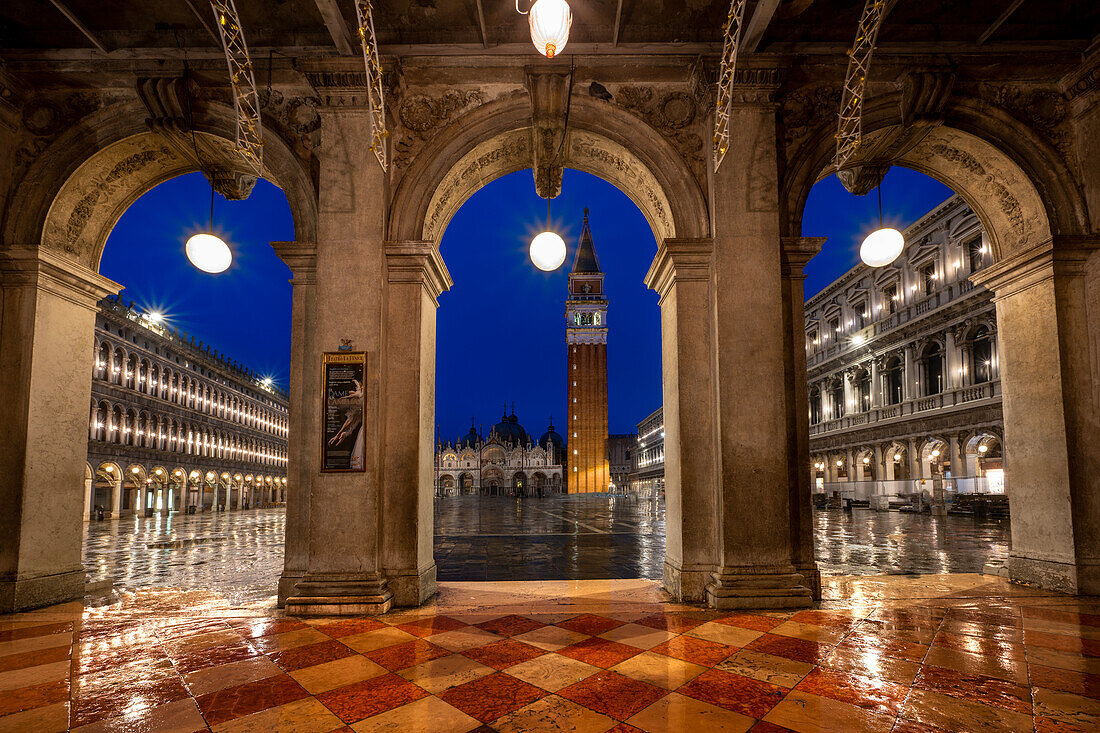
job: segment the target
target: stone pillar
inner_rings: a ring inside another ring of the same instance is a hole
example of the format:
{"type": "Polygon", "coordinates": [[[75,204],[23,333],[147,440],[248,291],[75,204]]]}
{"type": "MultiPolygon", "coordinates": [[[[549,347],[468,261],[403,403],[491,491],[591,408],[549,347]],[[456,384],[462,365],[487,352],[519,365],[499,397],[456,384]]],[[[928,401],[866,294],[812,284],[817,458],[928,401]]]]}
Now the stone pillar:
{"type": "Polygon", "coordinates": [[[904,348],[904,384],[902,400],[910,400],[915,398],[920,394],[917,388],[916,367],[914,357],[912,344],[907,344],[904,348]]]}
{"type": "Polygon", "coordinates": [[[883,403],[882,395],[883,389],[879,372],[878,359],[873,357],[871,360],[870,380],[871,388],[871,409],[880,407],[883,403]]]}
{"type": "Polygon", "coordinates": [[[1005,475],[1011,509],[1012,551],[1008,565],[1011,579],[1061,591],[1084,594],[1100,594],[1100,393],[1097,386],[1100,382],[1100,320],[1096,315],[1100,297],[1100,239],[1061,237],[1022,251],[975,274],[971,279],[995,292],[1003,390],[1004,438],[1012,453],[1005,475]]]}
{"type": "MultiPolygon", "coordinates": [[[[307,615],[334,615],[382,613],[390,608],[392,596],[381,570],[379,526],[387,520],[381,515],[380,470],[382,443],[380,419],[384,388],[379,376],[385,280],[383,246],[386,182],[375,156],[364,141],[370,140],[369,110],[363,108],[361,96],[344,100],[349,106],[321,108],[321,143],[318,155],[319,216],[316,258],[316,313],[308,325],[313,337],[303,358],[319,365],[324,351],[337,351],[345,338],[355,351],[366,351],[367,365],[364,389],[366,406],[361,427],[364,447],[363,472],[323,473],[313,459],[300,489],[309,499],[307,570],[285,602],[288,613],[307,615]]],[[[320,368],[315,368],[312,384],[306,384],[303,410],[310,414],[298,422],[297,429],[311,457],[318,455],[321,401],[320,368]],[[313,425],[313,435],[303,432],[313,425]]]]}
{"type": "Polygon", "coordinates": [[[785,380],[793,387],[792,407],[787,410],[787,456],[790,481],[790,516],[792,559],[796,569],[803,577],[803,583],[810,588],[815,600],[821,597],[820,573],[815,563],[812,506],[812,478],[810,474],[809,413],[805,337],[804,288],[804,266],[823,246],[825,238],[791,238],[782,238],[781,271],[783,289],[785,341],[789,350],[785,358],[785,380]]]}
{"type": "Polygon", "coordinates": [[[111,496],[110,517],[115,518],[120,518],[122,510],[122,496],[125,489],[123,478],[115,476],[112,472],[111,476],[112,492],[111,496]]]}
{"type": "Polygon", "coordinates": [[[792,385],[785,379],[784,296],[781,268],[775,111],[771,101],[748,90],[730,110],[731,135],[726,164],[712,176],[712,207],[715,238],[713,298],[717,373],[719,567],[707,589],[707,604],[719,608],[795,607],[811,604],[811,591],[794,567],[790,525],[790,487],[787,438],[788,412],[797,408],[792,385]]]}
{"type": "MultiPolygon", "coordinates": [[[[278,586],[278,604],[282,607],[307,569],[309,544],[310,486],[314,468],[312,464],[318,433],[311,404],[319,387],[317,348],[314,342],[314,327],[316,320],[316,243],[296,242],[271,242],[275,252],[292,270],[291,358],[290,362],[287,460],[288,484],[294,487],[286,503],[286,530],[284,550],[284,568],[278,586]]],[[[238,488],[238,508],[243,506],[242,490],[238,488]]]]}
{"type": "Polygon", "coordinates": [[[82,517],[85,503],[85,469],[88,440],[87,409],[92,395],[87,363],[92,356],[96,302],[109,293],[118,293],[119,285],[53,251],[38,247],[13,247],[0,251],[0,380],[3,386],[4,410],[0,412],[0,513],[0,613],[8,613],[82,598],[84,591],[84,572],[81,562],[82,517]]]}
{"type": "Polygon", "coordinates": [[[661,312],[666,518],[666,555],[663,572],[663,585],[677,600],[699,602],[706,599],[706,587],[719,563],[716,545],[719,492],[716,469],[716,383],[714,371],[713,271],[714,240],[665,239],[661,245],[645,278],[645,284],[658,293],[661,312]]]}
{"type": "Polygon", "coordinates": [[[437,247],[432,241],[390,242],[385,245],[387,291],[384,306],[384,336],[380,369],[385,391],[382,421],[384,448],[382,460],[382,505],[381,541],[382,567],[396,606],[418,606],[436,592],[436,569],[433,553],[433,481],[437,297],[451,287],[452,281],[437,247]]]}
{"type": "Polygon", "coordinates": [[[943,364],[945,374],[943,386],[943,391],[948,392],[955,388],[963,385],[963,376],[960,372],[961,363],[958,357],[953,332],[950,328],[945,331],[944,337],[945,341],[943,364]]]}

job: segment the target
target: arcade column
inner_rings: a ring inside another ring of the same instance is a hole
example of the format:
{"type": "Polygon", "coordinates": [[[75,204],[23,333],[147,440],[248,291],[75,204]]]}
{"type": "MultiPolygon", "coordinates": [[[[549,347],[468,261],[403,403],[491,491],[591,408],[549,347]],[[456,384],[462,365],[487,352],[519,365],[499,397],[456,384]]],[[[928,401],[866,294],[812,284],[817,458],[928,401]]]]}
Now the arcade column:
{"type": "Polygon", "coordinates": [[[87,408],[91,398],[91,365],[96,304],[104,295],[117,293],[121,286],[53,251],[41,247],[29,246],[0,249],[0,382],[3,386],[4,408],[0,414],[0,513],[0,613],[9,613],[84,597],[84,571],[81,562],[82,521],[85,499],[85,467],[88,437],[87,408]]]}

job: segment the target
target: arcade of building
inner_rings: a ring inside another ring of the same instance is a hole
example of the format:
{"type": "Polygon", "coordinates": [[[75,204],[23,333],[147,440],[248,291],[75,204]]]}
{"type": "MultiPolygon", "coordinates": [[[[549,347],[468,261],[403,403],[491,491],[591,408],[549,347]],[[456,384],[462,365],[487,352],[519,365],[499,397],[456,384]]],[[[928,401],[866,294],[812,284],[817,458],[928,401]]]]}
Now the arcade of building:
{"type": "Polygon", "coordinates": [[[168,330],[157,315],[152,317],[112,297],[100,301],[95,323],[95,343],[85,477],[85,519],[102,519],[134,514],[233,510],[284,503],[287,489],[286,473],[287,396],[281,390],[177,331],[168,330]]]}
{"type": "MultiPolygon", "coordinates": [[[[720,168],[712,157],[714,102],[729,3],[609,3],[578,7],[567,52],[550,60],[532,53],[527,22],[508,4],[458,2],[411,3],[405,15],[375,11],[385,82],[385,134],[378,134],[350,5],[293,0],[275,5],[238,1],[252,54],[266,60],[258,106],[263,132],[263,175],[284,190],[293,217],[295,240],[272,245],[294,274],[288,423],[286,541],[279,595],[289,614],[357,614],[420,605],[436,592],[432,525],[436,300],[452,283],[437,246],[453,214],[485,181],[529,169],[539,195],[556,196],[565,166],[600,176],[630,196],[651,224],[658,247],[644,282],[657,292],[661,309],[666,526],[663,585],[674,598],[721,608],[807,606],[820,589],[813,551],[811,456],[802,268],[825,242],[803,235],[803,207],[814,183],[836,172],[837,116],[850,60],[843,50],[860,24],[860,3],[756,3],[730,85],[729,134],[720,168]],[[347,342],[368,354],[363,472],[325,473],[319,464],[321,356],[347,342]]],[[[993,293],[1000,384],[1012,528],[1011,579],[1064,592],[1100,593],[1100,145],[1100,51],[1088,3],[1013,3],[1014,16],[983,34],[1005,3],[892,4],[861,102],[862,142],[840,173],[850,191],[867,194],[892,164],[913,168],[951,186],[979,220],[991,260],[967,278],[993,293]]],[[[89,369],[98,301],[120,287],[97,273],[114,222],[137,197],[168,178],[201,169],[226,197],[246,197],[256,174],[236,150],[237,115],[217,34],[182,3],[153,1],[119,14],[113,3],[81,3],[76,26],[49,4],[15,1],[0,11],[14,29],[0,49],[0,297],[0,377],[6,408],[0,415],[0,612],[82,597],[81,518],[87,509],[89,369]]],[[[991,387],[953,381],[936,395],[903,393],[902,405],[991,387]]],[[[180,454],[180,470],[238,474],[215,464],[180,454]]],[[[980,348],[976,323],[955,343],[980,348]]],[[[914,382],[924,351],[908,361],[914,382]]]]}

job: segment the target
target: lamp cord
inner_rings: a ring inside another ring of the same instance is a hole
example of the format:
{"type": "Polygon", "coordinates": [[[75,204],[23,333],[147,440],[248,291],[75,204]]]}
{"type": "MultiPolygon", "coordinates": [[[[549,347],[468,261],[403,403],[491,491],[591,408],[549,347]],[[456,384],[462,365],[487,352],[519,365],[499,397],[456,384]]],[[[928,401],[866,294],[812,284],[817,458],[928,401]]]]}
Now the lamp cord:
{"type": "Polygon", "coordinates": [[[882,197],[881,188],[882,182],[877,186],[878,205],[878,209],[879,229],[882,229],[883,226],[882,221],[882,197]]]}

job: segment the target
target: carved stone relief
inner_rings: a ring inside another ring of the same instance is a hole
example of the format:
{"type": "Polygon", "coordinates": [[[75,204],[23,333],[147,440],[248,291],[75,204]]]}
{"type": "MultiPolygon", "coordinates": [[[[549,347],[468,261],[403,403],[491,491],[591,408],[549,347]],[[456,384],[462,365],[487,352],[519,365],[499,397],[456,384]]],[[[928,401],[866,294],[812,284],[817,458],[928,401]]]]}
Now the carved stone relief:
{"type": "Polygon", "coordinates": [[[308,159],[320,145],[320,136],[321,120],[318,111],[320,101],[319,97],[303,96],[288,97],[276,89],[262,89],[259,94],[262,113],[266,118],[265,122],[273,125],[282,138],[290,145],[295,154],[304,159],[308,159]]]}
{"type": "Polygon", "coordinates": [[[1046,139],[1067,162],[1072,162],[1072,142],[1071,135],[1064,123],[1067,117],[1069,105],[1066,96],[1060,92],[1049,88],[1031,88],[1012,85],[983,85],[978,88],[981,98],[1003,109],[1046,139]]]}
{"type": "Polygon", "coordinates": [[[101,95],[91,92],[78,92],[59,96],[42,96],[28,99],[22,108],[21,119],[23,133],[18,140],[14,158],[13,185],[21,180],[30,166],[61,133],[67,130],[84,117],[98,110],[105,102],[101,95]]]}
{"type": "Polygon", "coordinates": [[[623,85],[615,89],[614,102],[638,116],[662,134],[675,148],[688,165],[700,186],[705,182],[706,174],[705,156],[706,148],[701,128],[704,116],[695,95],[680,89],[657,89],[646,86],[623,85]]]}
{"type": "Polygon", "coordinates": [[[447,89],[436,95],[414,93],[401,98],[397,103],[396,121],[393,137],[393,161],[396,168],[407,168],[426,143],[449,122],[461,113],[477,108],[486,102],[486,96],[479,88],[465,90],[447,89]]]}
{"type": "Polygon", "coordinates": [[[782,137],[785,149],[792,150],[806,138],[810,133],[818,128],[822,120],[830,119],[835,120],[841,99],[841,88],[834,86],[825,85],[816,87],[802,88],[781,97],[779,117],[782,129],[782,137]]]}

